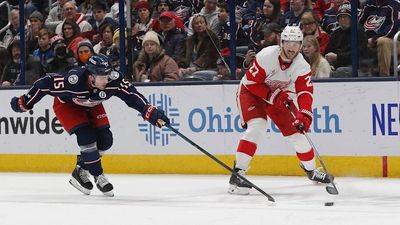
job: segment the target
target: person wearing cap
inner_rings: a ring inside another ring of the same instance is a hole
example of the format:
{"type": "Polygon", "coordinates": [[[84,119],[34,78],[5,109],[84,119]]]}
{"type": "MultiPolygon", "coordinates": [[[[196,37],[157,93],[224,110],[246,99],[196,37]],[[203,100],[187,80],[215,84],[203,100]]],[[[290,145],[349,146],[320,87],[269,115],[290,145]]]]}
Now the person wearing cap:
{"type": "Polygon", "coordinates": [[[38,40],[39,30],[43,28],[44,19],[42,14],[38,11],[34,11],[29,17],[28,31],[26,39],[26,47],[27,51],[29,54],[39,47],[38,44],[38,40]]]}
{"type": "Polygon", "coordinates": [[[339,26],[337,22],[337,16],[340,5],[346,4],[350,3],[346,0],[334,0],[332,4],[331,5],[332,7],[326,10],[324,14],[323,18],[321,21],[321,26],[323,30],[330,34],[339,26]]]}
{"type": "Polygon", "coordinates": [[[180,79],[179,74],[179,69],[177,64],[172,58],[165,54],[160,45],[159,37],[157,33],[153,31],[148,31],[145,35],[143,41],[143,47],[139,54],[137,61],[134,64],[134,80],[138,82],[151,82],[172,81],[176,81],[180,79]]]}
{"type": "Polygon", "coordinates": [[[92,44],[88,39],[84,39],[80,41],[77,48],[77,56],[78,54],[77,62],[78,66],[82,66],[86,65],[88,61],[91,56],[95,55],[94,49],[92,44]]]}
{"type": "MultiPolygon", "coordinates": [[[[352,76],[352,57],[351,34],[351,7],[349,3],[340,6],[338,10],[337,16],[337,20],[338,26],[331,34],[330,40],[328,45],[326,51],[325,57],[332,67],[333,70],[332,77],[343,77],[352,76]]],[[[368,54],[367,42],[367,38],[365,33],[359,25],[357,28],[358,42],[358,56],[361,61],[366,58],[368,54]]]]}
{"type": "Polygon", "coordinates": [[[53,51],[55,56],[51,59],[49,59],[49,64],[48,71],[46,72],[53,73],[64,73],[71,69],[75,65],[76,61],[74,57],[74,54],[68,49],[64,39],[62,36],[56,34],[50,38],[50,42],[52,51],[53,51]]]}
{"type": "Polygon", "coordinates": [[[177,23],[183,23],[172,11],[164,11],[160,16],[158,20],[160,24],[160,30],[159,34],[163,37],[163,42],[161,46],[164,50],[166,55],[172,57],[175,61],[178,60],[180,53],[181,53],[186,36],[185,32],[177,27],[177,23]]]}
{"type": "Polygon", "coordinates": [[[136,24],[132,27],[132,35],[135,40],[135,43],[133,47],[137,49],[139,51],[142,45],[142,40],[146,32],[150,30],[154,24],[155,20],[151,17],[151,8],[150,4],[146,0],[142,1],[138,1],[135,5],[135,11],[137,12],[138,16],[138,20],[136,24]]]}
{"type": "MultiPolygon", "coordinates": [[[[107,55],[113,67],[119,68],[120,62],[120,42],[119,38],[121,34],[120,30],[118,29],[116,29],[112,38],[113,42],[113,44],[110,50],[107,55]]],[[[125,46],[127,46],[127,32],[125,29],[124,36],[125,42],[125,46]]],[[[129,48],[125,48],[125,56],[127,55],[128,49],[129,48]]],[[[127,63],[127,57],[125,57],[125,61],[127,65],[128,61],[127,63]]]]}
{"type": "Polygon", "coordinates": [[[264,25],[261,31],[261,36],[262,34],[263,38],[260,42],[260,46],[254,46],[250,45],[247,51],[245,58],[243,62],[243,68],[247,69],[248,68],[258,52],[264,48],[270,46],[275,45],[279,45],[280,41],[281,31],[282,33],[281,27],[277,23],[271,22],[272,23],[264,24],[264,25]]]}

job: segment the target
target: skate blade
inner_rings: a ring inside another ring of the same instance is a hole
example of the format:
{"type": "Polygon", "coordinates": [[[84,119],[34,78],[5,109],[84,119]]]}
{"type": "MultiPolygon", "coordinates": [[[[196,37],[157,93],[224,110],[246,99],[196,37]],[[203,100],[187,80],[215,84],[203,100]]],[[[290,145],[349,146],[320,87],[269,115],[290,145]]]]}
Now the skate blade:
{"type": "Polygon", "coordinates": [[[72,177],[69,181],[70,184],[74,187],[81,192],[86,195],[90,195],[90,190],[83,187],[73,178],[72,177]]]}
{"type": "Polygon", "coordinates": [[[114,195],[113,191],[109,191],[107,192],[102,192],[105,196],[112,197],[114,197],[114,195]]]}
{"type": "Polygon", "coordinates": [[[250,191],[250,188],[239,187],[235,185],[230,185],[229,190],[228,188],[228,192],[229,194],[240,195],[249,195],[250,191]]]}

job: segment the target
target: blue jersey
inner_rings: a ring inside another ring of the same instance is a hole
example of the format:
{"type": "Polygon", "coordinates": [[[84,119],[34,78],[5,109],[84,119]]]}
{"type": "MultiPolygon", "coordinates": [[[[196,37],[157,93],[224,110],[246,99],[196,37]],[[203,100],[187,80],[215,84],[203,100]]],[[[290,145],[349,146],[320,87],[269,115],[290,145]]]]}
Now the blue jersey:
{"type": "Polygon", "coordinates": [[[100,104],[113,96],[116,96],[124,101],[128,106],[137,110],[142,113],[144,109],[144,106],[148,104],[147,100],[143,95],[139,93],[133,85],[123,78],[122,74],[115,70],[111,72],[110,80],[105,89],[101,90],[91,86],[88,80],[89,72],[82,67],[78,67],[70,70],[66,75],[51,73],[36,81],[33,86],[24,97],[27,108],[31,108],[46,95],[50,95],[59,98],[60,101],[66,103],[73,103],[82,107],[90,108],[100,104]]]}

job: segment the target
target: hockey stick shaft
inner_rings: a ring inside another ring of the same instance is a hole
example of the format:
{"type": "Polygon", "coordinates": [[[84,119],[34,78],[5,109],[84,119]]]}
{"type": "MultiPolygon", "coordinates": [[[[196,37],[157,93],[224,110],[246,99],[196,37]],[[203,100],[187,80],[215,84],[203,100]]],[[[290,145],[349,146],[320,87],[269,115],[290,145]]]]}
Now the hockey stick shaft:
{"type": "Polygon", "coordinates": [[[237,173],[231,168],[227,165],[221,161],[213,155],[208,152],[181,133],[170,125],[171,124],[165,124],[166,128],[167,127],[183,139],[195,147],[214,161],[236,176],[243,180],[262,194],[267,197],[269,201],[274,202],[275,202],[274,198],[268,194],[260,188],[254,184],[244,177],[237,173]]]}
{"type": "MultiPolygon", "coordinates": [[[[299,129],[306,138],[310,145],[313,149],[315,154],[316,155],[318,160],[322,166],[325,172],[329,174],[329,173],[326,166],[321,157],[319,153],[316,148],[311,139],[307,133],[304,129],[304,128],[301,123],[301,126],[300,124],[299,129]]],[[[286,104],[286,106],[293,118],[295,119],[296,117],[292,110],[291,109],[289,104],[286,104]]],[[[338,194],[338,191],[335,184],[334,183],[332,179],[331,183],[335,191],[334,194],[338,194]]],[[[328,191],[329,193],[331,192],[329,191],[328,191]]]]}

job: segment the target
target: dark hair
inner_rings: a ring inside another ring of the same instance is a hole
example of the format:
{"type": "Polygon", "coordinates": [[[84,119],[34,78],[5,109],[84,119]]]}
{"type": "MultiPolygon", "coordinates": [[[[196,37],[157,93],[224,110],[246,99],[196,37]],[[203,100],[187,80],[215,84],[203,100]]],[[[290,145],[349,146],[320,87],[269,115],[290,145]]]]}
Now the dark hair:
{"type": "Polygon", "coordinates": [[[107,28],[109,27],[111,30],[113,36],[115,30],[114,27],[115,26],[113,26],[109,23],[105,23],[101,25],[99,29],[100,31],[99,33],[101,37],[103,33],[106,29],[107,28]]]}
{"type": "Polygon", "coordinates": [[[66,19],[63,24],[62,27],[62,34],[64,35],[62,35],[65,39],[64,34],[64,30],[63,32],[65,25],[70,25],[72,28],[73,32],[73,36],[70,38],[72,39],[79,35],[80,35],[80,28],[79,26],[74,20],[70,19],[66,19]]]}

